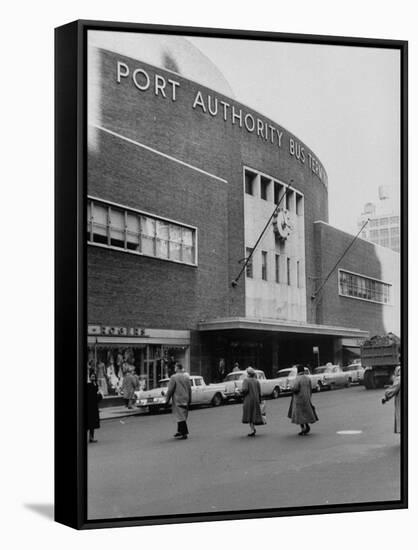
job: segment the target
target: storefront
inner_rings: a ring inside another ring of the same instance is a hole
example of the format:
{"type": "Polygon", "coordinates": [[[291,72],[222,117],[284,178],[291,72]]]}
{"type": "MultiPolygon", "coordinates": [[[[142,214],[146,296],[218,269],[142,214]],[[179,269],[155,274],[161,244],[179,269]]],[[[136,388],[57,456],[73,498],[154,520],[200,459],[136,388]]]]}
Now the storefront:
{"type": "Polygon", "coordinates": [[[219,365],[222,358],[225,373],[230,372],[236,362],[243,368],[250,366],[263,370],[268,377],[275,377],[278,370],[300,363],[312,368],[328,362],[346,364],[343,359],[346,353],[346,346],[350,343],[350,349],[358,349],[361,344],[370,334],[366,331],[350,328],[287,322],[282,322],[270,319],[235,318],[209,321],[199,324],[199,331],[202,344],[201,348],[206,358],[202,365],[202,374],[210,381],[220,380],[219,365]]]}
{"type": "Polygon", "coordinates": [[[105,396],[119,395],[124,374],[129,370],[133,370],[139,378],[141,389],[149,389],[155,387],[159,379],[172,375],[176,361],[180,363],[190,372],[190,332],[183,330],[165,330],[89,325],[88,330],[88,369],[94,369],[97,375],[99,385],[105,396]]]}

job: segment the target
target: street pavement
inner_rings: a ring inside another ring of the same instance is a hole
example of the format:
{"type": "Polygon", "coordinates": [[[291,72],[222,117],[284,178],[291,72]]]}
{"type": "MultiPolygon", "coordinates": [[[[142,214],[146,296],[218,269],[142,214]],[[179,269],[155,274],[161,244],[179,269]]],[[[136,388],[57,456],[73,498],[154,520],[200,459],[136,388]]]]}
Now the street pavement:
{"type": "Polygon", "coordinates": [[[172,438],[176,427],[170,413],[136,416],[104,421],[97,433],[98,443],[88,445],[88,519],[212,512],[400,500],[400,454],[399,435],[393,433],[394,404],[381,405],[382,390],[365,390],[362,386],[314,394],[313,399],[320,421],[312,425],[310,436],[298,436],[299,427],[292,424],[287,416],[290,400],[289,396],[267,401],[267,425],[258,427],[256,438],[247,438],[248,427],[241,423],[242,404],[230,404],[216,408],[193,409],[189,415],[190,439],[182,441],[172,438]],[[338,434],[338,431],[357,431],[361,433],[338,434]]]}

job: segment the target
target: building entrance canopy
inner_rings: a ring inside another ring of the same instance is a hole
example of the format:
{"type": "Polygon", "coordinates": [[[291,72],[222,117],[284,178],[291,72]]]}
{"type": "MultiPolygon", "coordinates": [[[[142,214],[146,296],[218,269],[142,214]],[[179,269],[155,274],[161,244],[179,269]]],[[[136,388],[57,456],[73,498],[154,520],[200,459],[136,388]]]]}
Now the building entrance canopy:
{"type": "Polygon", "coordinates": [[[232,318],[223,318],[210,320],[199,323],[198,328],[199,331],[245,330],[291,333],[297,334],[316,335],[331,336],[343,338],[353,338],[362,340],[369,337],[369,332],[367,331],[346,327],[338,327],[325,325],[302,323],[297,323],[272,319],[265,319],[242,317],[234,317],[232,318]]]}
{"type": "Polygon", "coordinates": [[[360,350],[360,346],[368,336],[368,332],[354,328],[291,322],[265,318],[234,317],[209,320],[199,323],[198,330],[200,336],[202,359],[207,365],[203,374],[210,380],[220,381],[225,374],[231,371],[236,362],[242,369],[251,366],[263,370],[268,378],[274,378],[280,369],[288,368],[296,364],[303,364],[311,370],[317,366],[330,362],[342,365],[351,360],[344,351],[344,345],[350,344],[360,350]],[[221,361],[224,366],[221,373],[217,371],[221,361]]]}

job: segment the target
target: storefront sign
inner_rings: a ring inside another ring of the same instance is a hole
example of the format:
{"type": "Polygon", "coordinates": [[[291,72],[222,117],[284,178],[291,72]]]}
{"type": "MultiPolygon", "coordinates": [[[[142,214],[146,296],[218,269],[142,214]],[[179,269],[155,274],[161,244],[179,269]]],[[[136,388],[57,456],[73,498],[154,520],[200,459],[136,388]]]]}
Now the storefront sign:
{"type": "MultiPolygon", "coordinates": [[[[212,118],[216,117],[221,118],[226,122],[256,136],[263,141],[275,145],[278,149],[282,150],[286,147],[290,156],[303,165],[307,165],[309,169],[323,184],[327,186],[327,177],[323,165],[292,136],[287,141],[283,140],[284,132],[269,122],[213,94],[197,90],[190,107],[212,118]]],[[[181,83],[157,73],[153,74],[139,67],[131,68],[126,62],[116,61],[116,83],[129,82],[141,93],[146,92],[154,94],[164,100],[171,100],[174,104],[181,94],[181,83]]]]}
{"type": "Polygon", "coordinates": [[[110,326],[92,325],[88,325],[88,335],[94,335],[101,336],[99,335],[114,336],[138,336],[145,337],[147,336],[144,328],[136,327],[128,327],[110,326]]]}

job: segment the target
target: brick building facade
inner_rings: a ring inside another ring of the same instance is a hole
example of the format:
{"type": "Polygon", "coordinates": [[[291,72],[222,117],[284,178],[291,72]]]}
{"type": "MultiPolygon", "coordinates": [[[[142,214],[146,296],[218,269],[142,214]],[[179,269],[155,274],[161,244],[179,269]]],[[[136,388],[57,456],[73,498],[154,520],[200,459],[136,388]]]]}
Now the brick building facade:
{"type": "Polygon", "coordinates": [[[352,237],[328,225],[327,173],[314,153],[298,138],[276,123],[239,102],[171,71],[100,48],[89,59],[89,102],[94,104],[89,113],[88,196],[88,287],[89,359],[117,376],[124,361],[133,364],[148,388],[169,372],[174,361],[181,361],[193,373],[201,373],[208,382],[219,377],[220,362],[228,372],[237,360],[243,368],[251,364],[272,376],[277,369],[298,362],[314,362],[313,346],[320,348],[322,362],[344,360],[344,347],[354,349],[369,334],[386,332],[386,323],[400,318],[396,305],[399,277],[394,268],[390,273],[390,303],[379,303],[381,286],[355,278],[352,273],[383,282],[388,273],[385,264],[394,260],[376,251],[376,247],[358,239],[344,260],[326,284],[320,297],[312,297],[352,237]],[[237,285],[232,285],[263,227],[281,198],[279,219],[269,227],[237,285]],[[370,295],[353,290],[356,285],[365,285],[370,295]]]}

